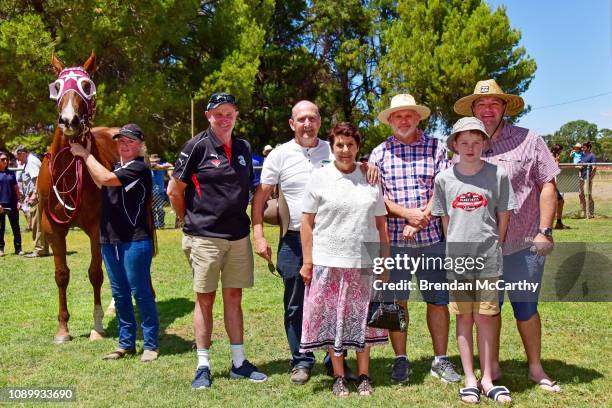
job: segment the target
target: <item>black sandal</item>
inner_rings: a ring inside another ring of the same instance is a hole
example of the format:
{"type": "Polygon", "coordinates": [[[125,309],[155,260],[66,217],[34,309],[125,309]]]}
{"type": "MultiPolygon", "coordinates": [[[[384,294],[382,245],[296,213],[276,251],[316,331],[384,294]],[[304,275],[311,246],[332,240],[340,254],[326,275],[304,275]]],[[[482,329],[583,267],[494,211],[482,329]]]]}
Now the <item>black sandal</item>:
{"type": "Polygon", "coordinates": [[[334,380],[332,388],[332,391],[335,396],[344,397],[349,395],[348,383],[346,381],[345,377],[341,376],[337,376],[334,380]]]}
{"type": "Polygon", "coordinates": [[[459,390],[459,394],[461,401],[465,403],[478,404],[480,403],[480,392],[479,388],[475,387],[466,387],[459,390]],[[468,401],[463,398],[467,397],[472,396],[476,398],[476,401],[468,401]]]}
{"type": "Polygon", "coordinates": [[[357,388],[357,390],[360,396],[367,396],[372,395],[373,391],[373,387],[372,387],[370,378],[367,375],[363,374],[359,376],[359,380],[357,388]]]}
{"type": "Polygon", "coordinates": [[[512,402],[511,396],[510,392],[507,387],[503,386],[494,386],[489,389],[490,390],[483,391],[487,398],[491,399],[491,400],[496,402],[508,404],[512,402]],[[499,401],[499,397],[504,395],[510,397],[510,401],[505,402],[499,401]]]}

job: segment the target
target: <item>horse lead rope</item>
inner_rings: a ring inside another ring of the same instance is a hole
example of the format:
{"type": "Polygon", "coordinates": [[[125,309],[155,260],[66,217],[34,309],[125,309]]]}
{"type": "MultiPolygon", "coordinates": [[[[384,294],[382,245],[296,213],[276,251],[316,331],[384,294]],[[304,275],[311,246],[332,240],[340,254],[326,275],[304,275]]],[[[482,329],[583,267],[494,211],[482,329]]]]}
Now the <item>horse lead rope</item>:
{"type": "Polygon", "coordinates": [[[56,162],[61,155],[71,148],[68,145],[59,151],[52,160],[49,160],[49,169],[51,180],[51,186],[56,198],[63,208],[63,215],[67,218],[63,220],[58,217],[54,212],[50,197],[47,202],[48,212],[52,220],[59,224],[69,224],[76,216],[81,203],[81,197],[83,184],[82,167],[83,162],[82,158],[73,156],[73,158],[56,180],[53,172],[56,162]],[[74,165],[75,171],[75,183],[67,189],[65,176],[67,172],[74,165]],[[58,185],[61,181],[64,191],[58,190],[58,185]],[[69,201],[72,206],[66,202],[69,201]],[[62,195],[65,197],[63,200],[62,195]]]}

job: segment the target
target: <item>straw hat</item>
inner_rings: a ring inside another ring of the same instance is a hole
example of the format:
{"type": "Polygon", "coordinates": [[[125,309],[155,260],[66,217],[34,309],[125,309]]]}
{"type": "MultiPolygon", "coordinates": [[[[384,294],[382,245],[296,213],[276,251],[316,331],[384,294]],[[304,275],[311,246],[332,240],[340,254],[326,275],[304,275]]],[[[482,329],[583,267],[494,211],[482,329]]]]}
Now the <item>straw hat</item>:
{"type": "Polygon", "coordinates": [[[264,209],[263,219],[266,223],[280,226],[280,234],[282,238],[287,234],[290,219],[290,215],[288,205],[280,185],[277,185],[278,190],[278,194],[277,198],[271,198],[266,201],[264,209]]]}
{"type": "Polygon", "coordinates": [[[487,144],[489,141],[490,137],[486,131],[484,124],[479,119],[475,117],[470,116],[468,117],[464,117],[458,120],[453,126],[451,135],[447,139],[447,148],[457,155],[458,153],[453,147],[453,143],[458,133],[465,131],[473,131],[471,130],[479,131],[486,136],[487,144]]]}
{"type": "Polygon", "coordinates": [[[459,114],[465,116],[469,116],[473,115],[472,109],[472,105],[475,100],[481,97],[487,96],[494,97],[504,100],[507,104],[505,114],[509,116],[513,116],[516,115],[522,111],[524,107],[524,101],[520,96],[503,93],[503,91],[493,78],[488,80],[478,81],[474,89],[474,93],[458,100],[454,105],[454,111],[459,114]]]}
{"type": "Polygon", "coordinates": [[[398,94],[391,99],[390,107],[378,114],[378,118],[381,123],[388,124],[388,119],[391,114],[397,111],[404,110],[413,110],[417,112],[420,116],[421,120],[426,119],[430,114],[430,110],[428,107],[421,105],[417,105],[413,96],[409,94],[398,94]]]}

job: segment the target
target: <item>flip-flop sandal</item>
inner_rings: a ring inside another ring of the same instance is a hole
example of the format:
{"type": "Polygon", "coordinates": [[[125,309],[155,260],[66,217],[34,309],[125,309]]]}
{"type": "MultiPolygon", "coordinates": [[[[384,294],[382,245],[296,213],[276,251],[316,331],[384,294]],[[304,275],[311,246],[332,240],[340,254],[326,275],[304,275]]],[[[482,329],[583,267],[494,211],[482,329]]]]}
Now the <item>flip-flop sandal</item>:
{"type": "Polygon", "coordinates": [[[120,359],[126,356],[127,355],[135,355],[136,351],[135,349],[124,349],[118,348],[110,353],[103,357],[103,360],[115,360],[120,359]]]}
{"type": "Polygon", "coordinates": [[[494,386],[485,392],[486,397],[496,402],[505,403],[509,403],[512,401],[505,402],[499,401],[499,397],[505,395],[509,396],[510,398],[510,392],[507,387],[503,386],[494,386]]]}
{"type": "Polygon", "coordinates": [[[475,387],[464,387],[466,388],[461,388],[459,391],[459,395],[462,402],[470,404],[479,404],[480,402],[480,392],[479,388],[475,387]],[[469,401],[462,399],[465,397],[469,397],[467,396],[472,396],[476,398],[476,401],[469,401]]]}
{"type": "Polygon", "coordinates": [[[556,381],[552,381],[545,379],[543,379],[538,382],[538,381],[531,380],[536,384],[542,389],[549,392],[560,392],[561,390],[556,381]],[[555,388],[556,385],[559,389],[557,391],[555,388]]]}

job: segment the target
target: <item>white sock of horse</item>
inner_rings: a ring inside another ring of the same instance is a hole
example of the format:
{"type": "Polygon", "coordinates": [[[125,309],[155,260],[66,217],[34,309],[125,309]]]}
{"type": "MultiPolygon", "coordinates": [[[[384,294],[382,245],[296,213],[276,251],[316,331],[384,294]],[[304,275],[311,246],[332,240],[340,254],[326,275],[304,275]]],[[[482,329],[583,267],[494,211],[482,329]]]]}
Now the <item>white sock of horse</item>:
{"type": "Polygon", "coordinates": [[[230,345],[231,349],[232,359],[234,367],[238,368],[241,367],[245,359],[244,353],[244,349],[243,344],[232,344],[230,345]]]}
{"type": "Polygon", "coordinates": [[[205,366],[210,368],[209,355],[209,349],[205,348],[198,348],[196,350],[198,361],[198,367],[202,367],[205,366]]]}

